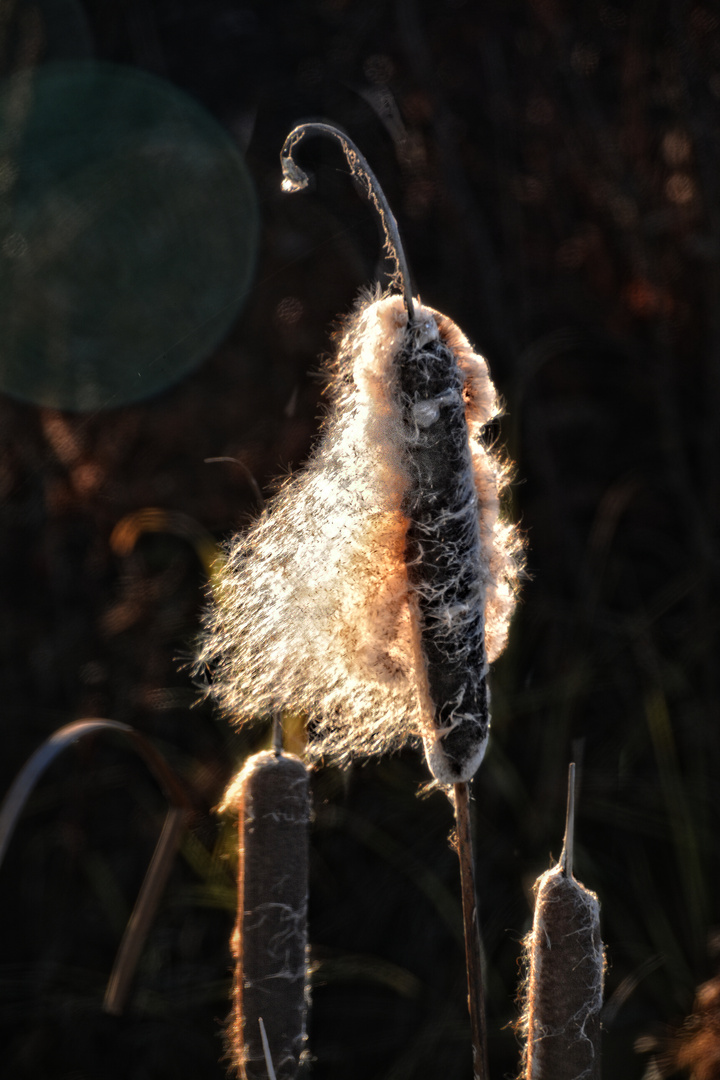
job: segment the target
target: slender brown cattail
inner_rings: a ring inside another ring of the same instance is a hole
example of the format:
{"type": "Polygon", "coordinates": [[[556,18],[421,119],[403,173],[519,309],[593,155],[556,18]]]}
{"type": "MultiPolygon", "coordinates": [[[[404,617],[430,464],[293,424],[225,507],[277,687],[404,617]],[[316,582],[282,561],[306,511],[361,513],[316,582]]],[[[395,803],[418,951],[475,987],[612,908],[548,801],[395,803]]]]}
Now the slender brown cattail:
{"type": "Polygon", "coordinates": [[[226,794],[222,807],[237,806],[239,817],[238,915],[231,946],[236,960],[229,1048],[232,1063],[244,1080],[268,1080],[260,1019],[262,1019],[277,1080],[290,1080],[296,1075],[306,1039],[306,983],[309,792],[308,771],[298,758],[275,751],[253,754],[226,794]]]}
{"type": "Polygon", "coordinates": [[[524,942],[528,972],[524,1014],[518,1026],[526,1037],[523,1076],[525,1080],[600,1080],[600,1021],[605,961],[600,932],[598,897],[573,878],[572,857],[574,805],[574,766],[571,766],[567,827],[563,852],[558,865],[544,873],[536,883],[536,904],[532,930],[524,942]]]}

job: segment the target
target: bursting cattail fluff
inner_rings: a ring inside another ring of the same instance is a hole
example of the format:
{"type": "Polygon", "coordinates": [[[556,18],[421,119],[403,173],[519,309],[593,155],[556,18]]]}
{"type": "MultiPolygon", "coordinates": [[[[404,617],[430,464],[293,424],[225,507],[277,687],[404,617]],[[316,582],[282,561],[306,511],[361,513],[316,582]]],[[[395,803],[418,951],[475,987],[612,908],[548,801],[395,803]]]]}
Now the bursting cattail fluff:
{"type": "Polygon", "coordinates": [[[480,764],[487,737],[486,667],[503,649],[515,598],[519,546],[514,529],[500,517],[499,494],[506,475],[502,461],[482,442],[482,429],[498,412],[497,397],[485,363],[451,319],[416,303],[411,323],[399,295],[363,299],[343,330],[330,372],[330,406],[319,443],[304,470],[290,477],[254,526],[231,543],[208,617],[200,659],[212,671],[212,689],[223,706],[241,722],[286,709],[307,711],[313,721],[308,753],[342,764],[352,756],[383,753],[421,736],[434,774],[443,784],[468,779],[480,764]]]}
{"type": "Polygon", "coordinates": [[[228,1041],[231,1060],[243,1080],[268,1080],[260,1023],[262,1018],[277,1080],[291,1080],[296,1075],[306,1040],[306,983],[309,797],[308,772],[297,757],[266,751],[250,757],[224,797],[223,808],[236,807],[238,811],[239,856],[237,921],[231,944],[236,963],[233,991],[233,1009],[228,1041]]]}
{"type": "Polygon", "coordinates": [[[306,468],[288,481],[254,527],[230,546],[199,661],[211,668],[215,695],[239,721],[288,709],[306,711],[312,720],[309,754],[343,764],[353,755],[380,754],[421,736],[433,775],[443,784],[469,780],[484,756],[489,724],[486,665],[503,649],[514,602],[519,546],[513,529],[499,517],[499,492],[506,475],[500,461],[481,440],[482,428],[499,412],[486,364],[451,320],[413,300],[398,228],[374,175],[355,145],[335,127],[308,123],[292,130],[281,152],[285,190],[300,190],[308,179],[292,158],[293,147],[307,134],[329,134],[340,141],[352,172],[378,211],[404,296],[365,297],[343,329],[330,375],[331,402],[322,437],[306,468]]]}

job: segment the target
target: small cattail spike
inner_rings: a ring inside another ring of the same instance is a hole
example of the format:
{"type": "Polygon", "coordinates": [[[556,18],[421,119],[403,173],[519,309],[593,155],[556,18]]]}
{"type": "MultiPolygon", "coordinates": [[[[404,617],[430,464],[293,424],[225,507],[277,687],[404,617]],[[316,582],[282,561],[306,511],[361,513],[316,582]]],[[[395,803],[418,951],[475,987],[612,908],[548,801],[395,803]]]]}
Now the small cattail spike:
{"type": "Polygon", "coordinates": [[[364,156],[351,139],[338,129],[328,124],[312,122],[296,126],[287,137],[280,155],[283,174],[283,190],[290,192],[301,190],[309,184],[307,174],[297,165],[293,158],[294,147],[307,135],[328,135],[338,140],[344,152],[353,176],[363,182],[367,196],[379,214],[385,235],[385,246],[397,266],[392,280],[402,291],[410,323],[414,322],[414,311],[409,272],[396,221],[380,185],[364,156]]]}
{"type": "Polygon", "coordinates": [[[574,831],[576,782],[575,777],[576,769],[575,762],[569,764],[568,787],[566,821],[564,841],[560,861],[563,873],[567,877],[573,877],[574,831]]]}
{"type": "Polygon", "coordinates": [[[572,870],[575,790],[575,764],[570,765],[567,817],[564,847],[558,864],[540,876],[535,885],[536,899],[532,930],[524,942],[527,981],[524,990],[524,1011],[517,1027],[525,1038],[522,1080],[601,1080],[601,1022],[605,960],[600,931],[600,908],[597,896],[575,879],[572,870]]]}
{"type": "Polygon", "coordinates": [[[236,961],[233,995],[233,1013],[228,1035],[228,1052],[238,1076],[244,1080],[295,1080],[305,1054],[307,1001],[307,965],[308,832],[310,808],[309,777],[305,765],[296,756],[266,751],[250,756],[225,797],[225,804],[237,806],[239,851],[237,919],[230,946],[236,961]]]}

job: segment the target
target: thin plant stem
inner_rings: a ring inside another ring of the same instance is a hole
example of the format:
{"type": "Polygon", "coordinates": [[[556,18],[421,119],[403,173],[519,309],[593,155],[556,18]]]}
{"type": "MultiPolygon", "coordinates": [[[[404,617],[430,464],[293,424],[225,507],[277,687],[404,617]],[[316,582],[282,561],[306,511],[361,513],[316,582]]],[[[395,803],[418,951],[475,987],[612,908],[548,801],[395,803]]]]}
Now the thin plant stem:
{"type": "Polygon", "coordinates": [[[573,877],[574,835],[575,811],[576,780],[575,776],[576,770],[575,762],[569,764],[566,822],[564,841],[560,861],[563,872],[567,877],[573,877]]]}
{"type": "Polygon", "coordinates": [[[465,938],[465,948],[468,990],[468,1006],[470,1014],[474,1080],[488,1080],[487,1048],[483,964],[479,924],[469,803],[470,795],[468,781],[454,784],[454,801],[455,807],[458,855],[460,864],[462,903],[465,938]]]}
{"type": "Polygon", "coordinates": [[[374,206],[380,218],[385,236],[385,245],[396,264],[394,279],[401,288],[410,323],[414,322],[414,310],[409,271],[397,224],[380,184],[364,156],[352,140],[343,132],[331,125],[313,122],[297,125],[287,137],[281,152],[281,162],[283,173],[283,190],[291,193],[307,187],[308,177],[293,159],[294,147],[306,136],[326,135],[335,139],[340,143],[353,176],[364,184],[367,196],[374,206]]]}
{"type": "Polygon", "coordinates": [[[276,712],[273,716],[272,733],[273,751],[276,757],[282,755],[283,745],[283,730],[280,712],[276,712]]]}

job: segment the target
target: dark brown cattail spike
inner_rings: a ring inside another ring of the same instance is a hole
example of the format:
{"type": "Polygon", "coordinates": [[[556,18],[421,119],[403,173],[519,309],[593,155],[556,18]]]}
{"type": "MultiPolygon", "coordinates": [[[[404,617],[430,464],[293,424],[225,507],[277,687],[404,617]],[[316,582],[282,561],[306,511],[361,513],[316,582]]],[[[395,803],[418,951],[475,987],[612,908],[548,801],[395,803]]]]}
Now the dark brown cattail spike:
{"type": "Polygon", "coordinates": [[[262,1033],[264,1029],[277,1080],[291,1080],[296,1075],[306,1040],[306,984],[309,792],[308,771],[299,759],[276,750],[252,755],[226,796],[224,806],[237,805],[239,814],[238,917],[231,945],[236,961],[230,1047],[232,1061],[243,1080],[267,1080],[268,1076],[262,1033]]]}
{"type": "Polygon", "coordinates": [[[396,261],[395,282],[402,287],[408,320],[396,359],[398,396],[405,436],[405,463],[410,483],[402,508],[408,519],[405,553],[408,580],[417,608],[426,705],[432,713],[433,736],[425,742],[430,771],[444,784],[459,783],[474,776],[486,749],[489,721],[485,637],[486,567],[482,564],[478,498],[466,412],[466,377],[451,346],[443,339],[433,314],[413,305],[406,263],[396,222],[377,180],[357,147],[338,129],[324,124],[306,124],[296,127],[286,138],[281,154],[284,190],[295,191],[307,186],[307,176],[293,161],[293,148],[307,134],[333,135],[341,144],[353,174],[361,180],[382,221],[388,249],[396,261]]]}
{"type": "Polygon", "coordinates": [[[572,872],[574,814],[574,765],[571,765],[565,842],[560,862],[540,877],[536,884],[536,905],[532,931],[524,942],[529,973],[526,990],[526,1009],[519,1026],[526,1036],[523,1078],[527,1080],[600,1080],[600,1021],[605,961],[600,933],[599,904],[596,896],[574,879],[572,872]]]}
{"type": "Polygon", "coordinates": [[[382,223],[385,235],[385,247],[395,261],[396,269],[393,280],[402,291],[410,324],[414,319],[414,310],[409,272],[396,221],[378,181],[364,156],[349,137],[333,126],[322,123],[305,123],[295,127],[286,138],[280,155],[283,174],[283,191],[294,192],[307,187],[308,177],[294,162],[293,153],[295,147],[306,135],[326,135],[336,139],[341,145],[353,176],[363,183],[368,197],[377,211],[382,223]]]}
{"type": "Polygon", "coordinates": [[[426,758],[433,775],[443,783],[458,783],[472,779],[484,756],[490,723],[485,638],[486,581],[489,572],[482,543],[478,489],[473,470],[473,452],[466,415],[465,379],[454,350],[442,338],[436,320],[428,320],[408,333],[397,357],[399,390],[406,442],[406,467],[411,482],[402,507],[409,518],[404,548],[408,580],[415,600],[423,669],[421,679],[434,729],[433,736],[425,741],[426,758]]]}

